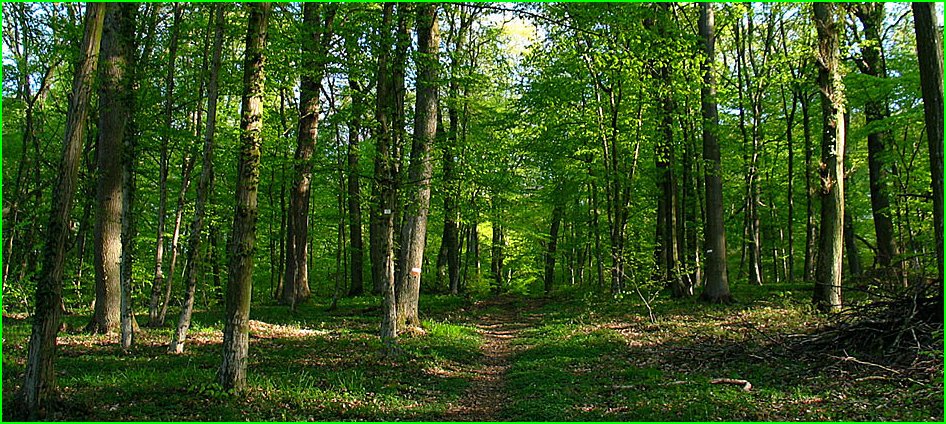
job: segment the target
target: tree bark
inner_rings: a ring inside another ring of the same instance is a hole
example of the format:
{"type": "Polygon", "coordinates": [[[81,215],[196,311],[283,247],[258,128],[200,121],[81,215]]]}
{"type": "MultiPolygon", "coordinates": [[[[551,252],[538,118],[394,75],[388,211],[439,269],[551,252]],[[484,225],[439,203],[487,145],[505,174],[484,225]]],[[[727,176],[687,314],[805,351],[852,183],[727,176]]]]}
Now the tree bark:
{"type": "Polygon", "coordinates": [[[376,157],[371,230],[371,247],[372,275],[375,289],[383,295],[382,310],[381,338],[386,354],[393,353],[397,335],[397,317],[398,313],[396,301],[394,252],[394,212],[397,207],[397,176],[398,172],[397,153],[401,130],[398,125],[401,121],[403,102],[404,69],[406,57],[406,50],[409,45],[406,6],[398,5],[396,25],[392,23],[395,13],[394,4],[386,3],[383,8],[382,23],[382,38],[378,54],[376,117],[378,124],[376,157]]]}
{"type": "Polygon", "coordinates": [[[91,3],[87,5],[84,23],[84,32],[67,112],[64,143],[58,177],[51,197],[52,203],[42,253],[42,265],[36,289],[36,304],[28,347],[23,385],[18,394],[18,409],[22,417],[33,420],[46,418],[52,398],[56,390],[56,375],[54,367],[56,352],[56,341],[61,319],[62,284],[70,217],[77,185],[78,170],[89,111],[89,101],[93,88],[93,80],[97,70],[106,4],[102,3],[91,3]]]}
{"type": "Polygon", "coordinates": [[[264,50],[266,42],[268,16],[271,8],[271,3],[250,3],[245,50],[240,143],[236,189],[236,204],[230,245],[229,272],[226,293],[226,315],[225,319],[222,362],[218,374],[218,380],[225,390],[241,391],[245,385],[247,364],[249,319],[257,219],[258,215],[257,192],[259,181],[260,151],[262,138],[264,79],[264,50]]]}
{"type": "Polygon", "coordinates": [[[349,232],[351,263],[351,281],[348,296],[357,296],[364,293],[363,271],[363,260],[364,256],[363,249],[361,199],[359,155],[360,149],[361,116],[363,107],[363,96],[360,85],[353,77],[349,75],[349,85],[352,95],[352,117],[349,122],[348,152],[347,157],[348,172],[347,181],[349,220],[349,232]]]}
{"type": "Polygon", "coordinates": [[[802,112],[802,118],[805,154],[805,170],[806,214],[806,233],[804,259],[804,267],[803,272],[804,280],[810,282],[815,280],[817,232],[817,227],[815,219],[814,202],[815,193],[812,187],[813,169],[812,163],[813,159],[813,141],[811,131],[810,99],[806,93],[802,93],[799,99],[802,112]]]}
{"type": "Polygon", "coordinates": [[[161,140],[161,150],[159,178],[159,198],[157,214],[157,225],[155,259],[155,270],[149,307],[149,326],[157,327],[163,324],[164,318],[160,316],[161,304],[161,295],[166,291],[164,287],[166,283],[163,269],[164,253],[164,238],[167,209],[167,184],[169,169],[169,148],[173,119],[175,73],[179,34],[183,8],[183,4],[174,4],[173,9],[173,19],[169,44],[167,74],[165,80],[164,129],[161,140]]]}
{"type": "Polygon", "coordinates": [[[213,56],[209,73],[206,128],[203,139],[202,166],[200,178],[198,182],[196,204],[189,237],[185,271],[187,284],[181,311],[176,330],[169,347],[170,353],[182,353],[188,330],[191,324],[198,274],[202,260],[199,256],[200,247],[202,242],[207,200],[209,196],[213,169],[214,140],[216,128],[217,102],[219,94],[218,80],[221,65],[225,20],[225,4],[219,3],[214,5],[212,19],[214,27],[213,56]]]}
{"type": "Polygon", "coordinates": [[[438,68],[439,32],[437,22],[438,5],[434,4],[417,5],[417,37],[418,49],[415,61],[417,69],[417,93],[414,118],[414,132],[408,172],[408,183],[413,189],[406,209],[400,236],[399,271],[397,289],[397,325],[399,329],[420,326],[418,305],[430,199],[430,181],[432,174],[432,164],[430,160],[430,150],[437,132],[438,68]]]}
{"type": "MultiPolygon", "coordinates": [[[[394,226],[398,203],[398,175],[400,171],[400,152],[403,135],[404,113],[404,81],[407,58],[407,50],[410,45],[410,33],[408,27],[408,5],[399,5],[397,11],[397,23],[393,25],[395,10],[393,5],[386,5],[382,15],[384,32],[378,56],[378,92],[375,116],[378,122],[377,135],[378,139],[374,165],[375,183],[372,192],[372,204],[370,232],[371,246],[371,271],[374,290],[378,293],[384,293],[386,306],[389,282],[394,288],[394,226]]],[[[394,320],[394,295],[392,290],[391,311],[385,311],[385,317],[394,320]]],[[[393,343],[395,333],[383,329],[381,335],[390,334],[393,343]]]]}
{"type": "Polygon", "coordinates": [[[323,17],[322,4],[306,3],[303,8],[303,24],[306,38],[303,43],[302,75],[300,85],[299,112],[300,116],[297,137],[297,144],[294,160],[294,177],[290,197],[288,217],[285,277],[280,301],[294,310],[296,305],[309,297],[310,293],[308,281],[308,215],[313,156],[317,140],[320,108],[319,99],[320,89],[325,70],[327,49],[332,36],[332,23],[338,6],[326,6],[323,17]]]}
{"type": "Polygon", "coordinates": [[[729,288],[726,255],[727,251],[723,209],[722,173],[719,142],[717,135],[719,125],[716,98],[716,80],[714,72],[715,54],[715,35],[714,8],[711,3],[701,3],[700,8],[699,31],[704,43],[703,82],[701,89],[701,105],[703,124],[702,135],[705,179],[706,219],[704,224],[706,261],[706,277],[701,299],[711,302],[728,303],[732,300],[729,288]]]}
{"type": "Polygon", "coordinates": [[[505,284],[503,272],[504,272],[504,255],[505,237],[502,219],[502,212],[501,201],[496,195],[492,201],[493,208],[491,222],[492,233],[490,250],[491,266],[491,271],[495,285],[493,290],[498,294],[502,293],[505,284]]]}
{"type": "Polygon", "coordinates": [[[817,66],[819,71],[818,83],[821,93],[822,115],[822,142],[820,171],[821,187],[821,225],[817,272],[814,296],[814,302],[822,311],[831,312],[839,310],[841,306],[841,287],[843,252],[844,182],[844,153],[845,149],[844,118],[844,91],[839,68],[839,60],[838,23],[836,15],[836,4],[814,3],[814,21],[818,36],[817,66]]]}
{"type": "Polygon", "coordinates": [[[937,278],[940,283],[939,298],[942,299],[942,286],[944,271],[944,187],[943,182],[944,174],[943,155],[944,123],[943,43],[934,3],[916,3],[912,4],[914,19],[921,84],[924,106],[927,136],[929,148],[932,196],[933,200],[934,229],[936,242],[937,278]]]}
{"type": "Polygon", "coordinates": [[[121,240],[122,246],[120,271],[121,277],[120,320],[122,349],[129,349],[134,342],[134,334],[138,330],[132,302],[133,278],[133,268],[135,253],[135,239],[137,235],[137,222],[135,208],[136,200],[137,146],[139,137],[136,117],[137,105],[136,93],[138,88],[137,75],[137,46],[135,40],[135,19],[137,12],[137,3],[126,11],[128,21],[125,36],[131,40],[128,47],[131,51],[125,70],[126,74],[123,94],[126,107],[126,118],[127,122],[123,139],[122,168],[122,217],[121,240]]]}
{"type": "MultiPolygon", "coordinates": [[[[889,131],[881,130],[874,130],[868,134],[868,163],[871,207],[877,244],[876,263],[889,271],[894,257],[900,254],[896,243],[891,215],[887,178],[890,172],[890,166],[887,162],[889,131]]],[[[854,5],[854,13],[863,25],[864,42],[861,47],[862,61],[856,62],[862,73],[876,78],[887,79],[887,73],[882,52],[882,33],[884,29],[885,8],[882,3],[862,3],[854,5]]],[[[872,95],[865,104],[866,127],[877,125],[890,116],[888,101],[885,95],[872,95]]],[[[889,276],[895,277],[903,272],[895,272],[889,276]]]]}
{"type": "Polygon", "coordinates": [[[99,121],[97,147],[99,177],[96,190],[97,207],[96,224],[94,229],[95,249],[96,299],[91,330],[100,333],[111,333],[119,329],[121,298],[122,215],[123,205],[123,144],[128,117],[130,92],[127,82],[133,52],[134,36],[134,16],[137,4],[128,3],[119,5],[109,5],[105,17],[101,48],[99,103],[99,121]]]}
{"type": "Polygon", "coordinates": [[[460,265],[459,240],[459,211],[460,185],[457,179],[457,154],[459,146],[460,124],[460,103],[466,100],[461,100],[460,79],[466,73],[462,68],[464,55],[468,50],[469,32],[474,20],[472,16],[466,12],[465,6],[459,5],[459,20],[455,36],[454,48],[451,57],[450,68],[449,97],[446,103],[449,122],[449,130],[443,148],[444,212],[444,227],[442,241],[446,264],[449,290],[451,294],[457,294],[459,290],[460,265]]]}
{"type": "Polygon", "coordinates": [[[553,208],[548,246],[545,261],[545,267],[544,288],[546,295],[550,294],[553,288],[554,280],[554,272],[559,231],[564,209],[560,204],[556,204],[553,208]]]}

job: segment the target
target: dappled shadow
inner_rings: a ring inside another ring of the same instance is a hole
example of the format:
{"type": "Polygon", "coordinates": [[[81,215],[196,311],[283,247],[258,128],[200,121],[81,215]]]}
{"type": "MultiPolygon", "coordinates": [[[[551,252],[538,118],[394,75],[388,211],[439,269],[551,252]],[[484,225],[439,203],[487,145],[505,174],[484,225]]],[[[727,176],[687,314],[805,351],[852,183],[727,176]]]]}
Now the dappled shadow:
{"type": "Polygon", "coordinates": [[[607,322],[583,322],[579,320],[550,320],[546,326],[530,331],[524,343],[531,343],[530,347],[517,356],[509,375],[510,388],[516,394],[507,416],[517,420],[566,420],[587,421],[610,420],[659,421],[750,420],[875,420],[878,415],[897,420],[929,420],[937,417],[923,415],[934,410],[942,417],[943,388],[941,357],[938,370],[932,370],[925,381],[902,378],[905,374],[892,368],[885,372],[886,365],[867,363],[856,358],[857,352],[803,352],[793,343],[787,328],[773,319],[770,329],[765,319],[744,317],[737,312],[714,316],[669,316],[657,324],[631,315],[607,322]],[[752,382],[752,391],[744,391],[740,385],[711,384],[716,378],[739,378],[752,382]]]}
{"type": "MultiPolygon", "coordinates": [[[[442,415],[450,401],[460,396],[469,384],[468,370],[482,358],[475,341],[433,335],[402,338],[400,357],[384,358],[375,327],[377,319],[355,306],[336,311],[347,317],[338,319],[317,305],[306,305],[292,315],[284,308],[258,308],[251,326],[248,390],[239,398],[223,393],[215,383],[221,348],[220,313],[198,312],[183,355],[166,354],[171,328],[144,329],[131,349],[123,351],[112,336],[62,333],[56,366],[63,402],[52,420],[215,420],[232,421],[255,420],[430,420],[442,415]]],[[[17,337],[4,343],[4,416],[22,375],[27,333],[26,322],[13,323],[17,337]]]]}

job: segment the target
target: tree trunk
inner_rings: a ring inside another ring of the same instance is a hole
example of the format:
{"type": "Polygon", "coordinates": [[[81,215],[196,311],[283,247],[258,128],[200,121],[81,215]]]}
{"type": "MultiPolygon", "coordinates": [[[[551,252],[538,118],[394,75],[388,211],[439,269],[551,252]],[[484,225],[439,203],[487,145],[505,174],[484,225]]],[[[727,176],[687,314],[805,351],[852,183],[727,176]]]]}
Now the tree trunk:
{"type": "Polygon", "coordinates": [[[157,214],[157,228],[155,258],[155,271],[151,294],[151,301],[149,305],[149,326],[158,326],[163,325],[163,320],[160,316],[161,304],[161,295],[166,291],[164,287],[166,283],[163,269],[164,253],[164,236],[167,211],[167,184],[169,168],[169,145],[173,119],[175,72],[180,26],[183,10],[183,4],[174,4],[173,9],[173,19],[169,44],[167,75],[165,81],[164,130],[161,141],[161,150],[159,178],[159,198],[157,214]]]}
{"type": "Polygon", "coordinates": [[[793,283],[795,278],[794,222],[795,222],[794,185],[795,162],[794,155],[794,128],[798,102],[795,90],[792,90],[791,105],[787,118],[786,129],[786,138],[788,154],[787,172],[788,176],[787,187],[787,200],[788,218],[786,227],[787,235],[787,247],[788,251],[787,258],[786,277],[789,283],[793,283]]]}
{"type": "Polygon", "coordinates": [[[212,18],[214,29],[213,57],[209,73],[206,129],[204,133],[201,174],[198,183],[196,204],[189,237],[186,261],[186,280],[187,284],[182,308],[175,333],[168,348],[171,353],[182,353],[188,329],[190,327],[198,276],[201,260],[198,253],[202,242],[204,221],[207,201],[209,196],[213,166],[214,141],[216,126],[217,104],[219,92],[218,81],[221,64],[225,21],[224,23],[225,4],[220,3],[214,5],[212,18]]]}
{"type": "Polygon", "coordinates": [[[459,5],[459,22],[457,26],[453,51],[451,55],[449,87],[449,97],[446,103],[449,122],[449,131],[443,146],[444,214],[444,227],[442,241],[446,264],[449,289],[451,294],[457,294],[459,290],[460,263],[459,256],[459,211],[460,185],[456,173],[460,131],[461,78],[467,74],[463,67],[463,58],[468,50],[469,31],[474,19],[467,13],[464,5],[459,5]]]}
{"type": "Polygon", "coordinates": [[[257,217],[258,217],[257,192],[259,181],[260,149],[262,138],[264,80],[263,76],[264,58],[263,53],[266,41],[268,15],[271,8],[271,3],[250,3],[245,50],[240,144],[236,189],[236,205],[234,214],[233,231],[230,240],[229,271],[227,287],[222,361],[218,375],[219,382],[225,390],[241,391],[245,385],[247,364],[249,319],[257,217]]]}
{"type": "Polygon", "coordinates": [[[362,225],[359,150],[361,123],[361,117],[363,105],[363,96],[359,83],[350,76],[349,83],[352,94],[352,110],[353,115],[349,123],[348,152],[347,156],[348,172],[347,188],[348,192],[349,232],[351,259],[351,284],[349,290],[349,296],[357,296],[364,293],[363,272],[363,248],[362,225]]]}
{"type": "Polygon", "coordinates": [[[716,99],[716,80],[714,72],[715,54],[715,30],[713,5],[709,3],[701,3],[700,8],[699,30],[704,43],[703,82],[701,90],[701,106],[703,121],[703,131],[702,135],[705,179],[706,219],[704,224],[706,260],[706,278],[701,299],[711,302],[729,303],[732,299],[729,288],[726,255],[727,251],[723,209],[722,173],[719,142],[717,137],[718,125],[718,115],[716,99]]]}
{"type": "Polygon", "coordinates": [[[56,391],[56,375],[54,367],[57,339],[61,319],[62,284],[70,217],[77,185],[78,170],[88,117],[89,103],[93,88],[93,82],[99,61],[99,51],[103,30],[103,22],[107,5],[103,3],[91,3],[87,6],[84,24],[84,32],[67,112],[64,143],[58,177],[52,194],[50,211],[42,253],[42,265],[36,288],[36,300],[23,384],[17,397],[18,411],[21,417],[32,420],[45,418],[49,410],[51,398],[56,391]]]}
{"type": "MultiPolygon", "coordinates": [[[[677,183],[674,171],[674,161],[672,119],[673,108],[672,99],[666,97],[661,100],[662,109],[660,129],[662,138],[657,142],[655,154],[657,173],[657,182],[659,191],[658,206],[658,242],[660,246],[659,255],[664,282],[668,282],[674,297],[685,297],[693,294],[693,287],[685,283],[680,266],[681,253],[679,239],[679,211],[677,183]]],[[[669,69],[664,69],[661,73],[661,77],[665,80],[665,84],[669,85],[669,69]]]]}
{"type": "Polygon", "coordinates": [[[940,24],[937,20],[936,4],[932,3],[916,3],[912,5],[913,10],[922,93],[924,102],[925,118],[930,160],[931,184],[933,199],[934,230],[936,243],[937,277],[940,283],[939,297],[942,301],[942,286],[944,271],[944,188],[943,141],[944,137],[943,52],[942,35],[938,29],[940,24]]]}
{"type": "Polygon", "coordinates": [[[811,131],[810,101],[807,94],[803,93],[799,98],[802,111],[802,118],[805,154],[806,229],[804,264],[803,274],[805,281],[810,282],[815,280],[817,229],[815,220],[814,203],[814,199],[815,193],[812,187],[813,169],[812,163],[813,159],[813,141],[811,131]]]}
{"type": "Polygon", "coordinates": [[[181,229],[187,197],[186,197],[191,180],[191,175],[196,159],[186,152],[182,166],[181,186],[178,193],[177,206],[171,240],[171,257],[167,276],[164,280],[164,294],[160,306],[160,310],[158,316],[158,326],[163,325],[169,305],[177,261],[180,250],[180,242],[181,229]]]}
{"type": "Polygon", "coordinates": [[[846,210],[844,216],[844,247],[845,255],[848,260],[848,272],[851,277],[856,277],[862,275],[862,264],[856,242],[853,219],[849,210],[846,210]]]}
{"type": "Polygon", "coordinates": [[[397,322],[398,311],[396,301],[394,251],[394,218],[397,205],[397,176],[398,172],[397,153],[401,131],[400,127],[403,103],[404,70],[409,39],[406,6],[398,5],[396,25],[392,24],[394,5],[386,2],[383,9],[382,24],[382,37],[378,55],[376,114],[378,125],[375,166],[374,207],[372,211],[371,241],[372,273],[375,289],[383,294],[382,311],[381,338],[386,354],[393,353],[398,329],[397,322]]]}
{"type": "Polygon", "coordinates": [[[294,176],[289,206],[288,218],[285,274],[280,302],[289,306],[294,310],[296,305],[309,297],[310,293],[308,281],[308,215],[313,156],[317,140],[319,113],[319,94],[326,62],[327,45],[332,35],[332,23],[337,6],[330,6],[325,9],[324,23],[321,4],[307,3],[303,6],[303,23],[307,37],[303,45],[303,58],[302,69],[307,70],[302,75],[300,85],[299,111],[300,115],[297,137],[297,145],[294,158],[294,176]]]}
{"type": "Polygon", "coordinates": [[[387,276],[386,266],[389,260],[394,260],[386,256],[385,246],[390,245],[394,253],[394,241],[384,239],[389,234],[393,234],[393,229],[398,201],[397,196],[400,153],[403,132],[404,114],[404,86],[407,51],[410,43],[407,12],[410,6],[404,5],[397,9],[397,24],[391,24],[395,13],[392,4],[390,9],[386,8],[383,13],[386,20],[383,26],[385,33],[379,51],[377,83],[376,115],[379,125],[377,132],[378,141],[374,167],[375,175],[372,196],[376,201],[372,202],[370,233],[373,288],[378,293],[386,292],[387,276]]]}
{"type": "Polygon", "coordinates": [[[821,93],[822,115],[822,144],[820,172],[821,186],[821,225],[817,272],[814,296],[814,303],[823,311],[830,312],[839,310],[841,306],[841,291],[843,247],[844,187],[844,157],[845,145],[843,100],[844,96],[839,67],[838,23],[835,4],[814,3],[814,20],[818,35],[818,83],[821,93]]]}
{"type": "Polygon", "coordinates": [[[558,237],[559,230],[564,210],[560,204],[556,204],[553,209],[548,246],[545,261],[545,267],[544,288],[546,295],[550,294],[553,288],[554,280],[554,270],[555,266],[558,237]]]}
{"type": "Polygon", "coordinates": [[[504,254],[505,236],[503,226],[501,221],[502,208],[495,203],[500,202],[495,197],[493,203],[494,210],[491,224],[492,228],[491,249],[491,271],[495,284],[494,290],[498,294],[502,293],[505,283],[503,274],[504,270],[504,254]]]}
{"type": "Polygon", "coordinates": [[[121,290],[122,219],[123,201],[123,145],[128,117],[130,92],[127,83],[129,71],[128,65],[134,53],[134,16],[137,4],[128,4],[110,5],[106,14],[102,38],[100,75],[101,81],[99,92],[99,120],[97,149],[99,178],[96,191],[98,207],[94,232],[95,244],[96,299],[91,330],[100,333],[111,333],[118,330],[120,322],[121,290]]]}
{"type": "Polygon", "coordinates": [[[403,328],[420,326],[418,311],[418,304],[430,199],[430,179],[432,175],[432,164],[430,160],[430,149],[436,135],[437,126],[438,80],[438,65],[439,32],[437,22],[438,5],[434,4],[417,5],[417,31],[418,55],[415,60],[417,69],[417,94],[414,118],[414,132],[408,172],[408,182],[414,190],[410,195],[409,208],[404,211],[404,222],[401,229],[398,261],[401,265],[399,271],[397,289],[397,328],[403,328]]]}
{"type": "Polygon", "coordinates": [[[135,208],[137,162],[138,158],[137,146],[139,137],[137,123],[137,104],[136,93],[138,88],[137,75],[137,48],[135,40],[135,17],[137,13],[137,3],[134,7],[126,12],[129,20],[125,35],[132,40],[129,44],[130,51],[129,62],[125,65],[126,79],[123,93],[127,109],[126,116],[127,122],[123,141],[122,168],[122,195],[123,199],[121,239],[122,247],[120,271],[121,275],[120,322],[121,332],[121,344],[123,349],[129,349],[134,342],[134,333],[138,330],[132,302],[132,290],[135,285],[133,279],[133,268],[135,253],[135,239],[137,235],[137,222],[135,208]]]}
{"type": "MultiPolygon", "coordinates": [[[[899,253],[894,234],[887,183],[890,167],[887,163],[889,131],[875,130],[868,134],[868,165],[870,185],[870,198],[877,245],[876,262],[883,268],[891,270],[892,261],[899,253]]],[[[872,77],[886,79],[887,73],[882,55],[882,36],[886,7],[881,3],[862,3],[854,5],[854,13],[862,24],[865,41],[861,46],[862,60],[857,62],[861,72],[872,77]]],[[[865,105],[866,127],[876,125],[890,116],[888,101],[884,95],[874,95],[869,98],[865,105]]],[[[895,272],[889,276],[894,278],[903,272],[895,272]]]]}

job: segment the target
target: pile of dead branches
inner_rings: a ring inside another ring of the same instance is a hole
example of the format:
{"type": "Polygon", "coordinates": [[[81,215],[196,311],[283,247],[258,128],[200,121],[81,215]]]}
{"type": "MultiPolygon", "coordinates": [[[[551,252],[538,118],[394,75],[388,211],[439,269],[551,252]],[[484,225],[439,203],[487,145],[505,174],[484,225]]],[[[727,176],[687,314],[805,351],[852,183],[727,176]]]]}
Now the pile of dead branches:
{"type": "MultiPolygon", "coordinates": [[[[896,292],[891,291],[870,293],[870,300],[848,306],[831,324],[814,333],[795,338],[793,347],[800,350],[822,352],[839,352],[856,351],[884,357],[899,363],[915,362],[922,353],[943,352],[943,307],[942,286],[937,282],[929,282],[896,292]]],[[[942,354],[937,360],[942,364],[942,354]]]]}

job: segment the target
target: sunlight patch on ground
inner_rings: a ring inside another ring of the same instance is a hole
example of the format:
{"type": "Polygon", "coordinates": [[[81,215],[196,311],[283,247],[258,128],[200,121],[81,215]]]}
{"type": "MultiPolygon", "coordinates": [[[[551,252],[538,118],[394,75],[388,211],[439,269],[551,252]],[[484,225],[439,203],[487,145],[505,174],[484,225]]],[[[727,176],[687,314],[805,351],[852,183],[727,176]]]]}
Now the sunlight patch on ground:
{"type": "Polygon", "coordinates": [[[250,320],[250,333],[252,337],[261,338],[294,338],[314,336],[323,336],[328,335],[332,332],[325,330],[317,330],[301,328],[297,326],[293,326],[273,324],[255,320],[250,320]]]}

